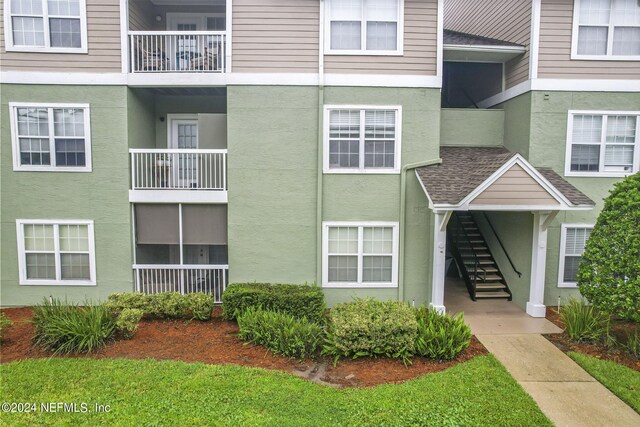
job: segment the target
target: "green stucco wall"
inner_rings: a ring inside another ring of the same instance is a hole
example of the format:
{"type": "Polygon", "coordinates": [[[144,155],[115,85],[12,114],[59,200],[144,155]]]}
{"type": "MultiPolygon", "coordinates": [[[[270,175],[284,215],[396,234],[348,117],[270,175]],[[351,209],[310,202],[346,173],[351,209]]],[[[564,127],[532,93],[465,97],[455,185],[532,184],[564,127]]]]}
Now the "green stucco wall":
{"type": "Polygon", "coordinates": [[[440,145],[447,146],[502,146],[504,141],[505,121],[505,115],[504,111],[497,109],[441,109],[441,130],[440,145]]]}
{"type": "Polygon", "coordinates": [[[9,306],[34,304],[49,296],[65,298],[75,301],[104,299],[110,293],[132,290],[130,211],[128,200],[129,181],[127,115],[127,91],[126,87],[92,86],[77,87],[34,85],[2,85],[0,98],[1,142],[0,162],[1,186],[0,220],[2,236],[1,259],[1,306],[9,306]],[[9,111],[8,102],[79,103],[90,103],[93,172],[87,173],[38,172],[13,171],[9,111]],[[15,219],[73,219],[94,220],[95,230],[97,287],[38,286],[19,286],[18,281],[18,267],[15,219]]]}

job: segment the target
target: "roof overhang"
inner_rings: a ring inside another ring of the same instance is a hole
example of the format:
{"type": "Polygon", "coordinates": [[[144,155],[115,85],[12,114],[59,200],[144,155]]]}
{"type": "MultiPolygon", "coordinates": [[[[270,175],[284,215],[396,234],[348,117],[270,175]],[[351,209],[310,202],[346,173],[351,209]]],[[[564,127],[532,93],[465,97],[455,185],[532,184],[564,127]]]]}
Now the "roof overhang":
{"type": "Polygon", "coordinates": [[[506,62],[519,56],[526,52],[526,48],[521,46],[508,46],[486,45],[465,45],[445,44],[443,48],[444,50],[444,61],[451,61],[476,62],[506,62]]]}

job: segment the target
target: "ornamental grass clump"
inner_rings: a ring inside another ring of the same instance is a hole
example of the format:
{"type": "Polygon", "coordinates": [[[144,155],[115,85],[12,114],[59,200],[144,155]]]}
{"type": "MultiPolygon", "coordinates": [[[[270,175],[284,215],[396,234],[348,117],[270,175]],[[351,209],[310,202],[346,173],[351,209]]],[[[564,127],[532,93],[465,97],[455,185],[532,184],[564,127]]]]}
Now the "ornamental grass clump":
{"type": "Polygon", "coordinates": [[[463,314],[452,316],[445,314],[441,314],[434,310],[427,310],[424,306],[416,310],[417,330],[417,337],[415,343],[415,354],[421,356],[432,359],[441,359],[448,360],[453,359],[470,345],[472,333],[468,325],[465,324],[463,314]]]}
{"type": "Polygon", "coordinates": [[[370,298],[357,299],[352,302],[337,305],[330,311],[327,337],[322,353],[334,357],[334,364],[342,357],[358,358],[366,356],[373,357],[380,357],[401,358],[405,363],[409,362],[414,349],[415,341],[417,334],[417,320],[412,308],[402,302],[392,301],[383,302],[370,298]]]}
{"type": "Polygon", "coordinates": [[[49,301],[45,299],[39,306],[34,307],[34,315],[32,321],[35,326],[35,334],[33,340],[35,344],[55,354],[88,353],[96,351],[107,343],[113,336],[116,331],[116,320],[110,309],[103,305],[92,305],[88,302],[83,306],[56,299],[49,301]]]}
{"type": "Polygon", "coordinates": [[[601,312],[591,305],[587,305],[583,300],[571,299],[568,305],[562,307],[560,311],[560,320],[565,324],[565,331],[569,338],[578,342],[595,342],[606,336],[608,331],[608,316],[601,312]]]}
{"type": "Polygon", "coordinates": [[[12,321],[7,317],[5,313],[1,312],[0,313],[0,340],[3,338],[5,330],[10,326],[12,325],[12,321]]]}

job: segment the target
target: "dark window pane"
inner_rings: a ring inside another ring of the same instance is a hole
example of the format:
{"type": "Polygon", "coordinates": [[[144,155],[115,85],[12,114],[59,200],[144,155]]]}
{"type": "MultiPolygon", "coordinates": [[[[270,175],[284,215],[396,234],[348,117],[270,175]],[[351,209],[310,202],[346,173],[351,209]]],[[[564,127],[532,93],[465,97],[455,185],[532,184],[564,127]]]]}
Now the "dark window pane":
{"type": "Polygon", "coordinates": [[[67,139],[55,139],[56,153],[56,162],[57,166],[79,166],[81,167],[86,165],[85,152],[85,140],[67,139]]]}

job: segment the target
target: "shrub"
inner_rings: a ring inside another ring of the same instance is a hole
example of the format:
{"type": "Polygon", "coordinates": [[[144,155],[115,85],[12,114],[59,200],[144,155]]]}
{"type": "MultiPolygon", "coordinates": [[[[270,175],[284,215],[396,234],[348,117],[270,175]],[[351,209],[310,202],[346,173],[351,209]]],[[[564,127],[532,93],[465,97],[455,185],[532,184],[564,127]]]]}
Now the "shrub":
{"type": "Polygon", "coordinates": [[[118,293],[109,295],[108,299],[105,305],[115,313],[117,314],[126,309],[137,309],[142,310],[145,316],[156,318],[185,318],[189,317],[189,310],[194,318],[203,318],[203,320],[210,318],[211,309],[208,313],[208,317],[204,318],[203,311],[206,311],[206,300],[213,298],[204,294],[194,294],[182,295],[176,292],[168,292],[146,295],[142,293],[134,292],[130,293],[118,293]],[[192,297],[189,295],[204,295],[197,297],[192,297]],[[194,307],[197,312],[197,317],[193,312],[194,307]]]}
{"type": "Polygon", "coordinates": [[[333,356],[335,362],[342,357],[349,357],[356,358],[364,356],[402,358],[406,363],[410,358],[413,351],[417,332],[417,322],[413,309],[401,302],[391,301],[383,302],[370,298],[336,305],[330,312],[329,316],[330,320],[329,331],[323,353],[333,356]]]}
{"type": "Polygon", "coordinates": [[[595,307],[585,304],[582,300],[571,299],[568,305],[562,307],[560,311],[560,320],[565,324],[565,331],[571,340],[580,342],[589,341],[597,341],[606,335],[608,330],[608,317],[604,314],[598,311],[595,307]]]}
{"type": "Polygon", "coordinates": [[[185,296],[175,292],[164,292],[146,296],[147,304],[147,309],[146,314],[152,317],[163,318],[184,318],[188,317],[185,296]]]}
{"type": "Polygon", "coordinates": [[[439,313],[435,310],[430,310],[422,307],[416,311],[417,329],[417,336],[415,344],[415,354],[432,359],[444,359],[449,360],[455,358],[458,354],[466,349],[470,344],[472,334],[470,328],[466,325],[462,314],[455,316],[439,313]]]}
{"type": "Polygon", "coordinates": [[[3,338],[5,330],[10,326],[11,326],[12,322],[6,315],[4,312],[0,312],[0,340],[3,338]]]}
{"type": "Polygon", "coordinates": [[[304,318],[298,318],[288,313],[259,309],[260,308],[249,307],[238,316],[237,320],[240,331],[239,336],[243,340],[260,344],[277,354],[289,357],[303,359],[315,355],[320,348],[324,335],[322,326],[304,318]]]}
{"type": "Polygon", "coordinates": [[[210,319],[213,308],[215,303],[213,297],[209,295],[202,293],[193,293],[185,295],[185,304],[187,308],[191,313],[191,317],[194,319],[205,321],[210,319]]]}
{"type": "Polygon", "coordinates": [[[605,200],[605,204],[592,231],[582,256],[583,260],[579,268],[578,279],[578,286],[581,293],[590,303],[603,312],[633,321],[640,321],[640,172],[626,178],[617,184],[605,200]]]}
{"type": "Polygon", "coordinates": [[[116,319],[116,329],[122,336],[126,338],[130,338],[134,335],[138,328],[138,325],[144,314],[144,313],[141,309],[131,308],[126,308],[120,312],[116,319]]]}
{"type": "Polygon", "coordinates": [[[625,347],[626,351],[630,354],[640,359],[640,332],[637,330],[627,333],[627,341],[625,347]]]}
{"type": "Polygon", "coordinates": [[[288,313],[297,318],[306,318],[311,321],[319,323],[323,321],[325,308],[324,295],[321,288],[317,286],[303,285],[248,283],[244,284],[233,284],[227,287],[222,296],[224,318],[233,320],[245,310],[251,307],[288,313]]]}
{"type": "Polygon", "coordinates": [[[42,304],[34,308],[33,322],[35,327],[34,343],[47,350],[62,354],[75,353],[87,353],[92,352],[103,346],[114,334],[116,326],[116,321],[110,309],[103,305],[92,305],[88,303],[84,306],[74,305],[54,299],[50,302],[45,299],[42,304]]]}
{"type": "Polygon", "coordinates": [[[139,292],[131,292],[129,293],[116,293],[109,295],[105,305],[115,313],[119,313],[125,309],[139,309],[146,313],[148,310],[148,300],[147,295],[139,292]]]}

